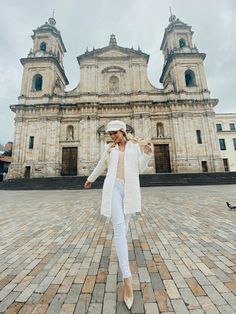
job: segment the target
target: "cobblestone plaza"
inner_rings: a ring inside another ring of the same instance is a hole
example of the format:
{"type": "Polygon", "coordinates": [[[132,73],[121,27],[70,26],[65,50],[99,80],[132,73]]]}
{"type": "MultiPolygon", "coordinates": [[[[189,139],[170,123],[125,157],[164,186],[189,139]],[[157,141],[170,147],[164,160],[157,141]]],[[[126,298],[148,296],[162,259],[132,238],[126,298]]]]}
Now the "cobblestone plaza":
{"type": "MultiPolygon", "coordinates": [[[[48,313],[66,313],[121,314],[129,313],[123,302],[123,283],[113,240],[113,231],[111,221],[100,214],[101,189],[70,191],[0,191],[0,313],[48,313]]],[[[142,212],[131,217],[128,238],[129,256],[133,280],[134,303],[130,313],[145,313],[149,314],[162,313],[236,313],[236,211],[230,211],[224,202],[236,203],[236,185],[213,186],[159,187],[141,188],[143,205],[142,212]]]]}

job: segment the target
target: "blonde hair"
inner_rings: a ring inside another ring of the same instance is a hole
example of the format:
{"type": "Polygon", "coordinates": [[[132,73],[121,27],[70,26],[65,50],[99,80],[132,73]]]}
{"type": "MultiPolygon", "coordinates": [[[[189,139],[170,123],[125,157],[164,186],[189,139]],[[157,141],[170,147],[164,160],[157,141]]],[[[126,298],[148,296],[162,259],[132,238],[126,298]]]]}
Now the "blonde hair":
{"type": "MultiPolygon", "coordinates": [[[[130,141],[135,144],[139,144],[141,150],[143,151],[145,146],[148,145],[149,145],[152,150],[152,154],[153,152],[153,145],[151,141],[147,141],[141,138],[133,136],[131,133],[127,133],[122,129],[120,129],[124,135],[127,141],[130,141]]],[[[115,142],[111,142],[107,150],[107,154],[105,162],[105,163],[108,168],[109,164],[110,154],[112,150],[116,145],[116,143],[115,142]]]]}

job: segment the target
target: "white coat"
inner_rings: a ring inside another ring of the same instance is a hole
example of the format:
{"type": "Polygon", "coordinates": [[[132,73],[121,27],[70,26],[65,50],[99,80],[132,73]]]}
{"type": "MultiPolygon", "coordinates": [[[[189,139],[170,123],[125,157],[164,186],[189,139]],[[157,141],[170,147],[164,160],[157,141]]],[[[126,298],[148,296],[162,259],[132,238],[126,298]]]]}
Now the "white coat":
{"type": "MultiPolygon", "coordinates": [[[[124,187],[124,214],[129,214],[141,211],[141,194],[140,187],[139,174],[143,173],[148,165],[149,159],[150,161],[150,156],[141,151],[139,144],[128,141],[125,146],[124,161],[124,178],[125,182],[124,187]]],[[[110,218],[111,216],[112,193],[115,182],[118,162],[119,154],[119,149],[118,144],[113,148],[111,150],[110,155],[109,164],[103,186],[101,208],[101,214],[105,216],[110,218]]],[[[99,175],[101,175],[106,168],[106,164],[105,161],[107,157],[107,152],[110,146],[110,145],[106,143],[104,151],[97,165],[91,174],[87,179],[88,181],[93,182],[96,180],[99,175]]]]}

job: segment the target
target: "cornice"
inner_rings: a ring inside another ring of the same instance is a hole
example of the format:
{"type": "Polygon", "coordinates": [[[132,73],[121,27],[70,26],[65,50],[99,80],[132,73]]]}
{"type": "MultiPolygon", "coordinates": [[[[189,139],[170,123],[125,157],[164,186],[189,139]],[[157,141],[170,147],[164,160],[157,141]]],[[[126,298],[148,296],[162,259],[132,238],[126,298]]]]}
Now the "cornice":
{"type": "Polygon", "coordinates": [[[53,56],[42,56],[40,57],[35,57],[21,58],[20,61],[23,66],[28,63],[36,62],[37,63],[46,62],[44,61],[54,62],[58,68],[65,81],[66,85],[70,84],[65,74],[64,70],[57,59],[53,56]]]}

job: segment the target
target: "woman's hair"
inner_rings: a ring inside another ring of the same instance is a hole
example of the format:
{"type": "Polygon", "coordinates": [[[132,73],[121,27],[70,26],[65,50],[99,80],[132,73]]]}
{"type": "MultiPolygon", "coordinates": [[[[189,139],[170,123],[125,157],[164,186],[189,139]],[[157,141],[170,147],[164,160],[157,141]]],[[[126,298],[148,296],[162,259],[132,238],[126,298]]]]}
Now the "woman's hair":
{"type": "MultiPolygon", "coordinates": [[[[153,145],[150,140],[148,142],[143,139],[134,136],[130,133],[126,133],[123,129],[120,129],[120,130],[123,134],[127,141],[130,141],[135,144],[139,144],[141,149],[142,150],[143,150],[145,145],[150,145],[153,153],[153,145]]],[[[107,157],[105,161],[106,166],[108,167],[109,163],[110,154],[112,149],[116,146],[116,143],[113,141],[110,145],[108,149],[107,150],[107,157]]]]}

